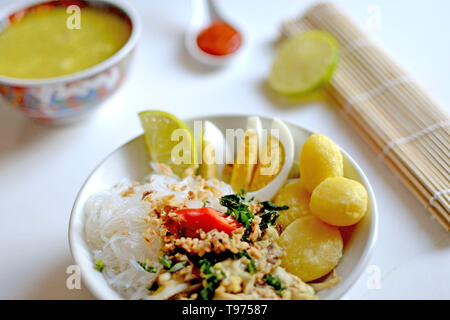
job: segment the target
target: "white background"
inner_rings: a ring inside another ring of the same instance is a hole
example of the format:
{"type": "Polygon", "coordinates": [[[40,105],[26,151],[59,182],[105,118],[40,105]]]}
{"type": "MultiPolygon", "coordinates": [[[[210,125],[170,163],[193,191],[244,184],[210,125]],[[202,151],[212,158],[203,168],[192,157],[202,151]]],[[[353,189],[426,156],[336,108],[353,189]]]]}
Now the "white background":
{"type": "MultiPolygon", "coordinates": [[[[65,284],[67,266],[73,263],[68,246],[67,233],[71,206],[80,187],[93,168],[110,152],[141,132],[136,112],[146,109],[164,109],[182,118],[217,113],[247,113],[280,117],[329,136],[352,155],[366,173],[373,186],[379,204],[380,222],[378,243],[369,264],[378,266],[381,273],[381,289],[369,290],[366,285],[370,275],[367,271],[344,297],[348,299],[450,299],[450,236],[430,215],[383,163],[377,160],[374,153],[345,121],[334,107],[316,103],[301,106],[278,99],[265,89],[264,83],[273,57],[275,41],[281,21],[298,16],[313,1],[285,0],[220,0],[222,10],[244,24],[250,36],[250,46],[246,59],[228,69],[212,72],[194,63],[183,50],[182,36],[190,17],[189,0],[132,1],[142,17],[143,34],[127,80],[122,88],[94,114],[81,122],[65,127],[49,127],[30,121],[7,105],[0,105],[0,298],[55,299],[93,298],[87,289],[67,290],[65,284]]],[[[450,46],[448,34],[450,30],[450,0],[432,0],[354,1],[335,1],[416,79],[446,110],[450,111],[450,46]],[[370,26],[369,11],[375,4],[380,10],[381,23],[378,27],[370,26]]],[[[0,8],[12,0],[0,0],[0,8]]]]}

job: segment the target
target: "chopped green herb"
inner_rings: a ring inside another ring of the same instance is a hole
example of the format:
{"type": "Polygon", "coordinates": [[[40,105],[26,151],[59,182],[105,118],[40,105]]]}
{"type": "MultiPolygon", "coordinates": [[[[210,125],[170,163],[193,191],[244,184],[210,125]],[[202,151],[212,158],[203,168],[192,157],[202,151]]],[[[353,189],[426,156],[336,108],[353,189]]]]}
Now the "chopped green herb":
{"type": "Polygon", "coordinates": [[[234,218],[243,225],[246,229],[246,233],[242,239],[246,239],[251,230],[251,224],[254,218],[254,216],[251,212],[248,205],[244,203],[245,199],[245,195],[243,193],[239,194],[233,194],[224,196],[220,198],[221,205],[227,208],[226,214],[234,218]]]}
{"type": "Polygon", "coordinates": [[[260,202],[260,206],[261,204],[263,206],[262,210],[272,210],[279,211],[288,210],[289,208],[289,206],[278,206],[274,204],[269,201],[263,201],[265,202],[260,202]]]}
{"type": "Polygon", "coordinates": [[[250,274],[253,274],[257,272],[258,271],[257,267],[255,263],[255,260],[251,258],[249,263],[247,264],[246,269],[250,274]]]}
{"type": "Polygon", "coordinates": [[[203,283],[203,289],[199,293],[199,299],[206,300],[211,300],[214,296],[215,290],[219,285],[222,280],[226,277],[225,273],[223,271],[214,269],[211,263],[208,259],[203,259],[199,260],[200,270],[203,276],[206,281],[206,287],[203,283]]]}
{"type": "Polygon", "coordinates": [[[199,292],[200,294],[200,296],[198,296],[202,299],[200,300],[209,300],[212,299],[208,296],[210,296],[210,290],[212,289],[208,288],[204,288],[199,292]]]}
{"type": "Polygon", "coordinates": [[[211,273],[212,264],[211,263],[208,259],[204,258],[199,260],[200,267],[200,271],[204,273],[206,275],[211,273]]]}
{"type": "Polygon", "coordinates": [[[232,256],[232,257],[234,260],[239,259],[243,256],[249,255],[248,252],[244,251],[239,251],[238,253],[234,253],[232,256]]]}
{"type": "MultiPolygon", "coordinates": [[[[243,240],[247,239],[249,234],[251,231],[251,225],[254,218],[254,214],[250,211],[249,207],[245,202],[245,194],[242,189],[241,193],[228,195],[221,197],[220,200],[221,205],[227,208],[226,214],[234,218],[239,222],[246,228],[246,232],[243,237],[243,240]]],[[[278,211],[286,210],[290,208],[287,206],[277,206],[269,201],[265,201],[259,203],[262,207],[258,214],[261,218],[260,229],[263,230],[270,226],[276,225],[276,221],[279,216],[278,211]]]]}
{"type": "Polygon", "coordinates": [[[138,264],[146,271],[150,273],[155,273],[157,272],[157,268],[153,266],[149,266],[146,262],[137,261],[138,264]]]}
{"type": "Polygon", "coordinates": [[[267,228],[276,224],[276,220],[278,219],[279,215],[280,214],[276,211],[266,211],[260,216],[261,218],[260,229],[263,230],[267,228]]]}
{"type": "Polygon", "coordinates": [[[177,271],[182,269],[187,266],[187,261],[182,261],[184,262],[179,262],[175,264],[170,268],[169,272],[172,273],[176,272],[177,271]]]}
{"type": "Polygon", "coordinates": [[[203,203],[203,207],[202,205],[203,208],[210,204],[211,203],[207,200],[204,200],[203,203]]]}
{"type": "Polygon", "coordinates": [[[248,259],[251,261],[247,264],[246,269],[249,273],[253,274],[257,272],[258,270],[255,261],[248,252],[244,251],[240,251],[237,253],[232,255],[233,259],[239,259],[244,256],[248,259]]]}
{"type": "Polygon", "coordinates": [[[276,224],[276,220],[278,219],[279,215],[278,211],[282,211],[290,208],[287,206],[277,206],[272,203],[269,201],[264,201],[259,204],[263,206],[261,210],[262,214],[260,215],[261,219],[260,228],[261,230],[265,229],[269,226],[272,226],[276,224]]]}
{"type": "Polygon", "coordinates": [[[271,274],[267,274],[265,278],[267,283],[268,284],[273,287],[277,295],[281,296],[282,291],[286,289],[286,287],[281,281],[278,277],[271,274]]]}
{"type": "Polygon", "coordinates": [[[102,260],[100,259],[98,259],[95,263],[96,269],[100,272],[102,272],[104,269],[104,265],[102,260]]]}
{"type": "Polygon", "coordinates": [[[187,263],[187,261],[184,261],[175,263],[171,260],[169,255],[165,255],[164,257],[159,257],[158,260],[161,265],[171,273],[173,273],[177,271],[182,269],[182,268],[186,267],[187,263]]]}
{"type": "Polygon", "coordinates": [[[163,265],[164,268],[169,269],[171,268],[173,262],[170,259],[168,255],[163,256],[165,257],[159,257],[158,260],[161,265],[163,265]]]}
{"type": "Polygon", "coordinates": [[[234,208],[238,206],[241,202],[245,200],[245,196],[244,196],[241,194],[229,194],[231,195],[226,195],[220,198],[220,204],[228,208],[234,208]]]}

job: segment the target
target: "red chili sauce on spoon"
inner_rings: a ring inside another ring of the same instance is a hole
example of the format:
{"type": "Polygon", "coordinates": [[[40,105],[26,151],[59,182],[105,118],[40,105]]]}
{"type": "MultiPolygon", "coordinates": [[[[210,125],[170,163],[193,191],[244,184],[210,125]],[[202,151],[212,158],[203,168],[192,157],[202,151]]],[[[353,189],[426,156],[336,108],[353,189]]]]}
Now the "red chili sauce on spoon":
{"type": "Polygon", "coordinates": [[[197,44],[200,49],[205,52],[212,55],[219,56],[224,56],[232,53],[236,51],[241,45],[242,39],[240,34],[232,27],[224,22],[220,21],[217,21],[212,23],[209,27],[205,29],[198,35],[197,40],[197,44]]]}

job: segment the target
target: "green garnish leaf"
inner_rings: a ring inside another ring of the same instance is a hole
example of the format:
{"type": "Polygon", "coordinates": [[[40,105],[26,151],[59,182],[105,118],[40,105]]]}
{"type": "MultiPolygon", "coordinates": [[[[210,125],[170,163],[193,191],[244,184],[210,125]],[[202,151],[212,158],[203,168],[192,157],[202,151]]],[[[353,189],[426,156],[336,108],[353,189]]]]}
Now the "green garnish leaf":
{"type": "Polygon", "coordinates": [[[210,204],[211,203],[207,200],[204,200],[203,203],[203,207],[202,205],[203,208],[210,204]]]}
{"type": "Polygon", "coordinates": [[[262,210],[272,210],[279,211],[288,210],[289,208],[289,206],[278,206],[274,204],[269,201],[263,201],[265,202],[260,202],[260,206],[261,204],[263,206],[262,210]]]}
{"type": "Polygon", "coordinates": [[[254,216],[251,212],[248,205],[244,203],[245,199],[245,193],[241,193],[239,194],[233,194],[224,196],[220,198],[221,205],[227,208],[226,214],[234,218],[246,228],[246,232],[243,237],[244,241],[246,239],[251,231],[251,226],[254,216]]]}
{"type": "Polygon", "coordinates": [[[258,269],[255,263],[255,260],[251,258],[249,263],[247,264],[246,269],[250,274],[255,274],[258,270],[258,269]]]}
{"type": "MultiPolygon", "coordinates": [[[[254,216],[245,202],[245,194],[242,189],[241,193],[228,195],[221,197],[220,200],[221,205],[227,208],[226,214],[234,218],[246,228],[246,232],[243,237],[243,241],[247,239],[251,231],[251,227],[254,216]]],[[[262,207],[258,214],[261,218],[260,229],[263,230],[271,226],[276,225],[276,220],[278,219],[279,215],[278,211],[287,210],[289,206],[277,206],[269,201],[259,202],[262,207]]]]}
{"type": "Polygon", "coordinates": [[[200,292],[199,291],[200,295],[201,300],[209,300],[212,299],[208,296],[210,296],[210,290],[208,288],[203,288],[200,292]]]}
{"type": "Polygon", "coordinates": [[[278,277],[271,274],[267,274],[265,278],[268,285],[272,286],[277,294],[277,295],[281,296],[282,291],[286,289],[286,287],[281,281],[278,277]]]}
{"type": "Polygon", "coordinates": [[[234,208],[238,207],[241,202],[245,200],[245,196],[242,194],[229,194],[231,195],[226,195],[220,198],[220,204],[228,208],[234,208]]]}
{"type": "Polygon", "coordinates": [[[171,268],[173,262],[170,259],[168,255],[163,256],[165,257],[159,257],[158,260],[161,265],[163,265],[164,268],[169,269],[171,268]]]}
{"type": "Polygon", "coordinates": [[[137,261],[138,264],[146,271],[150,273],[155,273],[157,272],[157,268],[153,266],[149,266],[146,262],[137,261]]]}
{"type": "Polygon", "coordinates": [[[221,270],[216,270],[208,259],[204,258],[204,259],[199,260],[200,268],[201,273],[205,280],[207,280],[203,282],[203,289],[199,293],[199,299],[204,300],[210,300],[214,297],[215,289],[219,286],[221,281],[226,277],[225,273],[221,270]],[[206,285],[205,284],[206,281],[206,285]]]}
{"type": "Polygon", "coordinates": [[[267,228],[276,224],[276,220],[277,220],[280,214],[276,211],[266,211],[260,216],[261,218],[260,229],[263,230],[267,228]]]}
{"type": "Polygon", "coordinates": [[[234,260],[239,259],[243,256],[245,256],[249,255],[248,252],[244,251],[239,251],[238,253],[234,253],[232,256],[232,257],[234,260]]]}
{"type": "Polygon", "coordinates": [[[200,271],[202,272],[206,275],[211,273],[212,272],[211,270],[212,266],[210,261],[207,259],[200,259],[199,261],[200,267],[200,271]]]}
{"type": "Polygon", "coordinates": [[[184,261],[175,263],[171,260],[169,255],[165,255],[164,257],[159,257],[158,260],[161,265],[171,273],[173,273],[184,268],[188,264],[187,261],[184,261]]]}
{"type": "Polygon", "coordinates": [[[242,258],[243,256],[250,260],[251,261],[247,264],[246,269],[250,274],[253,274],[257,272],[258,270],[255,261],[247,251],[239,251],[239,252],[235,254],[234,253],[232,257],[234,260],[242,258]]]}
{"type": "Polygon", "coordinates": [[[102,260],[100,259],[99,259],[95,262],[95,266],[98,271],[101,272],[104,270],[104,265],[102,260]]]}
{"type": "Polygon", "coordinates": [[[263,230],[270,226],[272,226],[276,224],[276,220],[278,219],[279,215],[278,211],[282,211],[290,208],[287,206],[277,206],[269,201],[263,201],[265,202],[260,202],[260,205],[262,205],[262,209],[259,211],[263,213],[259,216],[261,217],[260,229],[263,230]]]}
{"type": "Polygon", "coordinates": [[[182,269],[188,265],[187,261],[182,261],[184,262],[179,262],[175,264],[170,268],[169,272],[172,273],[176,272],[177,271],[182,269]]]}

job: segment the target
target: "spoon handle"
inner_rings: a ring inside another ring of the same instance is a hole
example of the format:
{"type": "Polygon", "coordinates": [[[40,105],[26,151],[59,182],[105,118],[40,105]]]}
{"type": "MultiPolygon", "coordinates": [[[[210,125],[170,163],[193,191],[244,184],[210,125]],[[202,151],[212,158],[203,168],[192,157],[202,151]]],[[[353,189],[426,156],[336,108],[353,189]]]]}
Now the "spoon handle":
{"type": "Polygon", "coordinates": [[[219,20],[222,20],[222,18],[221,18],[216,5],[216,1],[214,0],[206,0],[206,3],[211,21],[211,22],[219,20]]]}
{"type": "Polygon", "coordinates": [[[217,20],[222,20],[219,14],[214,0],[192,0],[192,20],[195,24],[199,23],[203,24],[204,23],[210,23],[217,20]]]}

